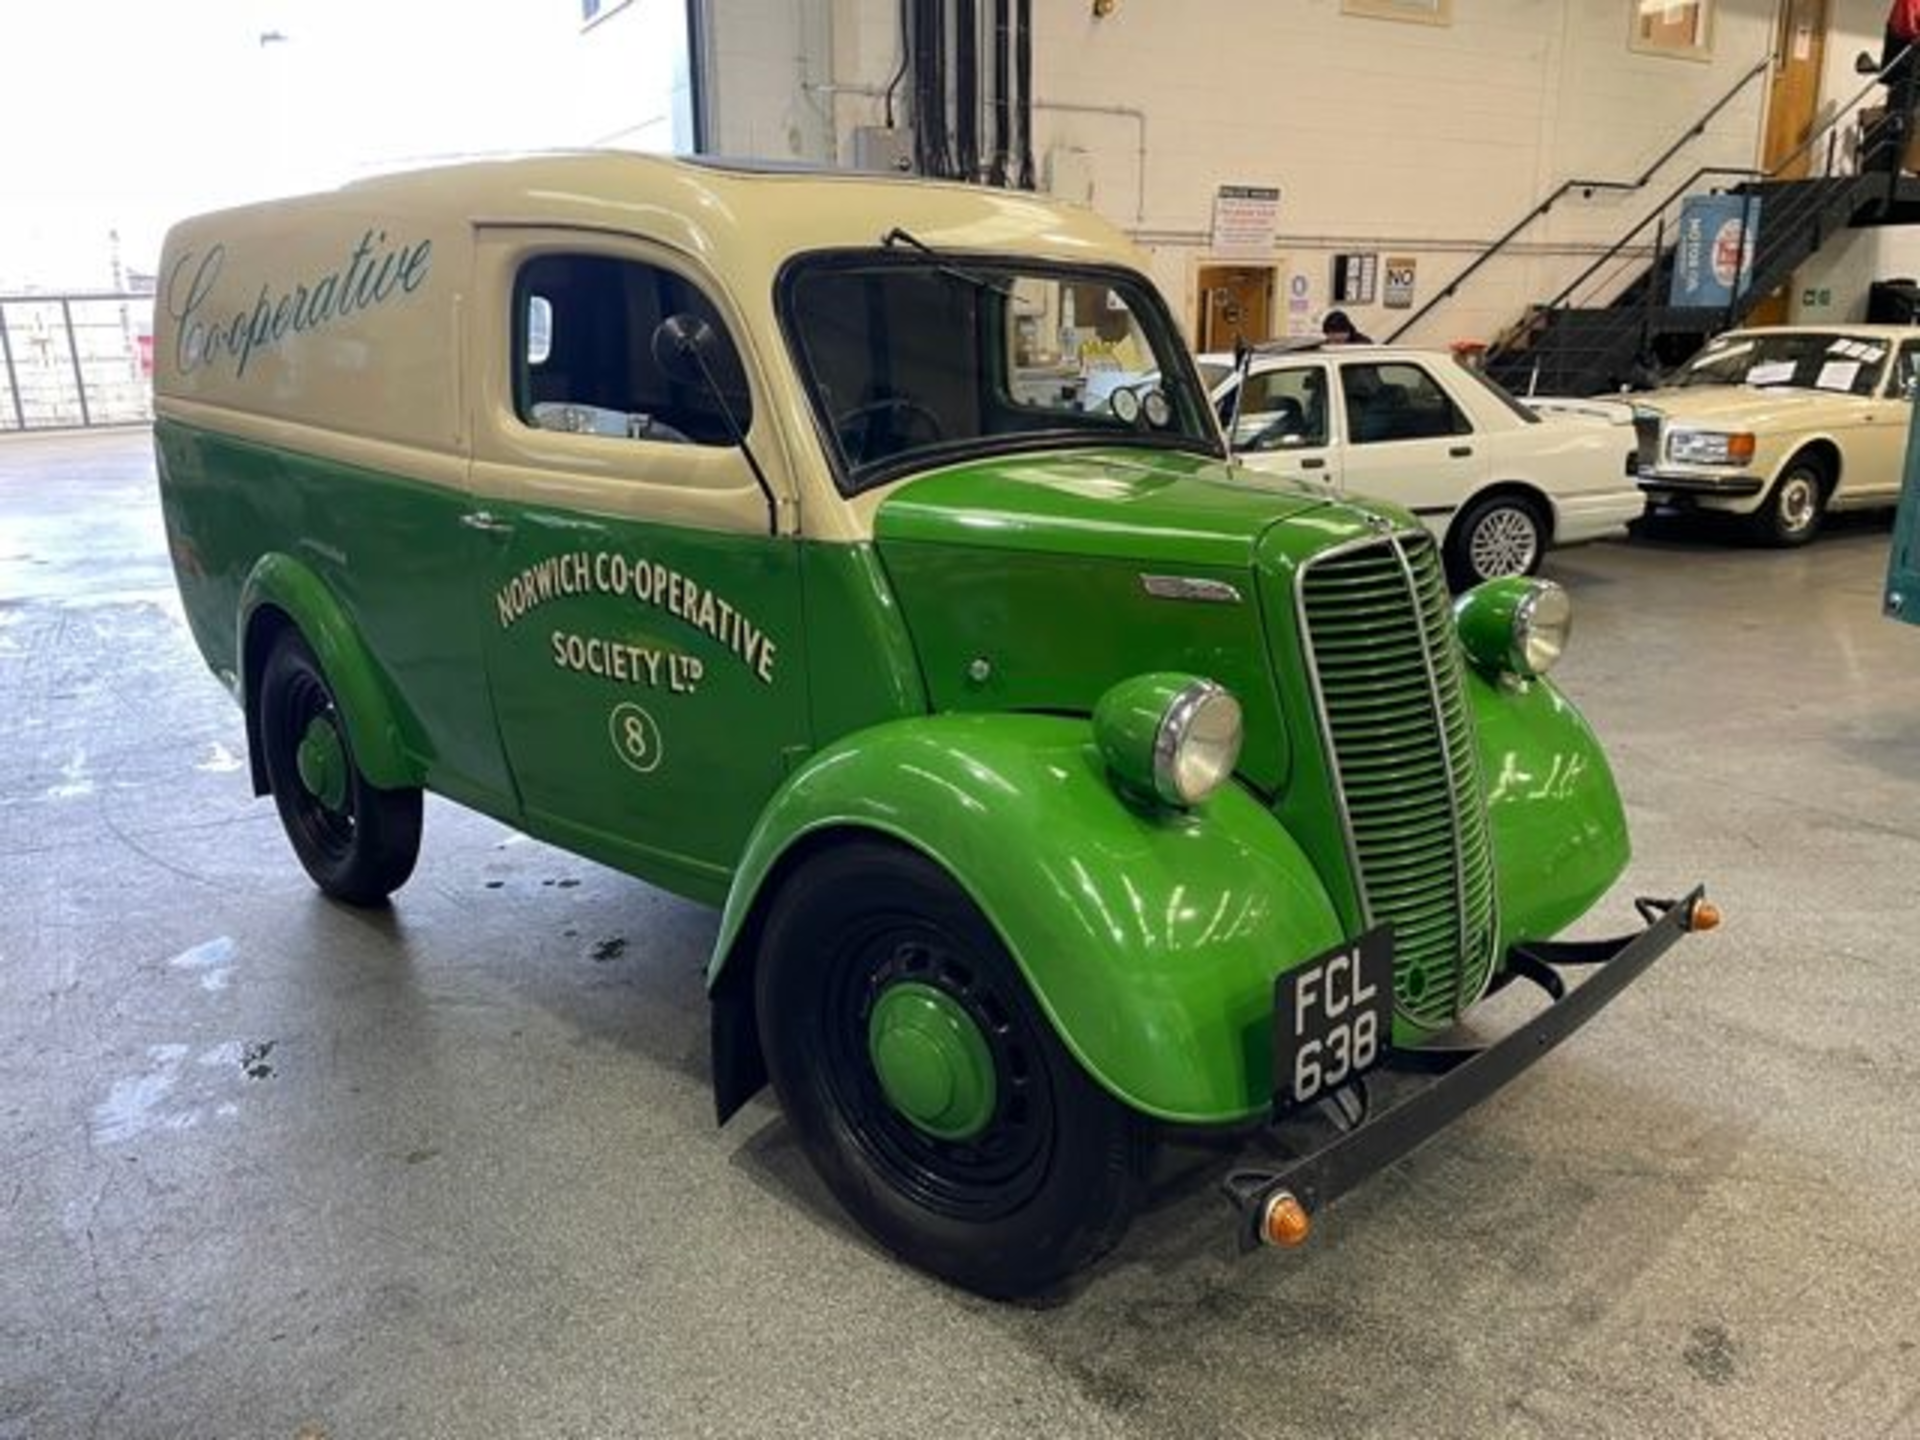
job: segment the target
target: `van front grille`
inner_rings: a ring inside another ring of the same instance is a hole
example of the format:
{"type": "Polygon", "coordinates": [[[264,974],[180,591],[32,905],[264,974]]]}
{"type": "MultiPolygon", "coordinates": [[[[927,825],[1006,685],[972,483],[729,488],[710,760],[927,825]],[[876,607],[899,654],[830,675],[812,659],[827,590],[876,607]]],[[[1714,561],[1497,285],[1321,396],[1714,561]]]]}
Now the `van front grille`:
{"type": "Polygon", "coordinates": [[[1483,994],[1494,966],[1498,927],[1492,848],[1475,743],[1448,595],[1436,546],[1426,533],[1401,533],[1332,552],[1303,566],[1299,586],[1302,627],[1363,910],[1369,925],[1390,922],[1394,931],[1396,1006],[1402,1017],[1424,1028],[1442,1028],[1483,994]]]}

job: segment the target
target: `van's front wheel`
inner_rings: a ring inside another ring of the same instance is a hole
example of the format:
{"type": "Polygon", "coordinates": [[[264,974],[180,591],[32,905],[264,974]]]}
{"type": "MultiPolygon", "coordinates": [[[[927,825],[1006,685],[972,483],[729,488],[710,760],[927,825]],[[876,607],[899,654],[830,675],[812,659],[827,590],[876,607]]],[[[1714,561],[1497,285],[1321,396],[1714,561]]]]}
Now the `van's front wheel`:
{"type": "Polygon", "coordinates": [[[301,636],[289,629],[277,639],[263,668],[259,685],[259,737],[269,782],[286,833],[305,870],[324,893],[348,903],[365,906],[379,904],[410,877],[418,855],[423,803],[419,789],[382,789],[371,785],[357,768],[335,696],[314,654],[301,636]]]}
{"type": "Polygon", "coordinates": [[[827,852],[792,877],[773,903],[756,964],[756,1001],[764,1053],[776,1092],[815,1167],[843,1205],[874,1236],[905,1259],[970,1290],[1004,1299],[1046,1290],[1118,1243],[1136,1204],[1146,1154],[1140,1121],[1090,1079],[1057,1039],[997,935],[962,890],[932,861],[896,845],[862,841],[827,852]]]}

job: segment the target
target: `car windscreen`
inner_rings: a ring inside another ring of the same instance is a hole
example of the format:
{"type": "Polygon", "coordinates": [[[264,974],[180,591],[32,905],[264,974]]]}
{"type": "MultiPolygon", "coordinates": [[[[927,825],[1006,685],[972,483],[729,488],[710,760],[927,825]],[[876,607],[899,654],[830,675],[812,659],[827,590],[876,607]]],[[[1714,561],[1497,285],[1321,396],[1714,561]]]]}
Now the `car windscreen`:
{"type": "Polygon", "coordinates": [[[1542,424],[1542,417],[1515,397],[1502,385],[1476,366],[1460,362],[1457,366],[1457,371],[1488,392],[1522,422],[1529,424],[1542,424]]]}
{"type": "Polygon", "coordinates": [[[1034,261],[882,251],[831,252],[798,259],[783,272],[779,296],[782,324],[844,491],[857,492],[916,469],[986,454],[1068,445],[1109,444],[1185,449],[1219,456],[1221,445],[1193,366],[1156,291],[1142,277],[1116,268],[1054,266],[1034,261]]]}
{"type": "Polygon", "coordinates": [[[1827,332],[1801,332],[1797,333],[1733,334],[1719,338],[1685,368],[1678,381],[1681,386],[1728,385],[1795,388],[1864,396],[1872,394],[1880,381],[1889,347],[1882,341],[1827,332]]]}

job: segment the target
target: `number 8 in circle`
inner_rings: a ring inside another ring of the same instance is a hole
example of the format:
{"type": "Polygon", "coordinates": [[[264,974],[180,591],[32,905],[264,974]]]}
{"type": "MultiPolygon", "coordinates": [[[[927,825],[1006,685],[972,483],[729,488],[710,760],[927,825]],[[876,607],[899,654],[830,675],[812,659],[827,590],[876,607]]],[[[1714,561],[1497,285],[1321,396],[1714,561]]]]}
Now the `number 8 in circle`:
{"type": "Polygon", "coordinates": [[[629,702],[615,706],[609,718],[609,733],[615,752],[628,767],[641,774],[650,773],[658,767],[662,758],[662,746],[658,727],[650,714],[636,704],[629,702]]]}

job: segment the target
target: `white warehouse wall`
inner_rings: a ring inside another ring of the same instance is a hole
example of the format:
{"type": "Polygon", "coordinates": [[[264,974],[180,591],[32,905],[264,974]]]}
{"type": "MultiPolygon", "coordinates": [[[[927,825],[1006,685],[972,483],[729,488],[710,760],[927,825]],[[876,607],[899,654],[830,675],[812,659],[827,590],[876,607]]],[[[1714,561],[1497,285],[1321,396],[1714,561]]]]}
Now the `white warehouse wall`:
{"type": "MultiPolygon", "coordinates": [[[[1331,254],[1352,248],[1415,256],[1423,303],[1480,249],[1565,178],[1631,178],[1768,52],[1776,23],[1775,0],[1718,0],[1712,60],[1701,62],[1631,52],[1628,0],[1454,0],[1452,25],[1435,27],[1344,15],[1339,0],[1120,0],[1114,15],[1095,20],[1088,0],[1034,0],[1035,160],[1054,147],[1084,151],[1092,205],[1135,235],[1184,322],[1195,312],[1195,270],[1207,256],[1212,197],[1219,184],[1277,185],[1283,192],[1275,263],[1309,280],[1315,315],[1326,308],[1331,254]],[[1047,109],[1057,104],[1133,107],[1144,114],[1148,149],[1142,185],[1135,120],[1047,109]]],[[[711,0],[717,150],[847,162],[852,127],[880,122],[876,96],[899,62],[898,0],[711,0]]],[[[1409,338],[1436,343],[1492,335],[1550,294],[1658,199],[1659,190],[1635,196],[1570,196],[1409,338]]],[[[1767,82],[1756,79],[1655,183],[1670,186],[1699,164],[1755,164],[1767,82]]],[[[1867,0],[1833,0],[1844,26],[1878,38],[1878,16],[1867,0]]],[[[1351,308],[1362,327],[1379,337],[1405,313],[1351,308]]],[[[1851,42],[1836,34],[1828,60],[1854,90],[1851,42]]]]}

